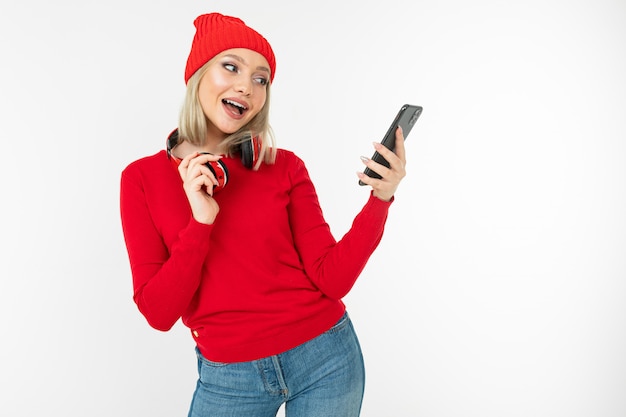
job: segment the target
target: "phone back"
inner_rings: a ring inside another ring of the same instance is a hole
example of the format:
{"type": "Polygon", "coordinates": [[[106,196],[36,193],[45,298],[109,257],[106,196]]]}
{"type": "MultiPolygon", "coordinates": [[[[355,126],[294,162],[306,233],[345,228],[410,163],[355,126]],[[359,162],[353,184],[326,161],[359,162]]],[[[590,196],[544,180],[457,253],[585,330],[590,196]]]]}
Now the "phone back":
{"type": "MultiPolygon", "coordinates": [[[[406,140],[411,130],[422,113],[423,107],[415,105],[406,104],[401,107],[386,133],[381,142],[384,146],[393,151],[395,148],[395,133],[398,127],[402,128],[404,139],[406,140]]],[[[375,152],[371,159],[378,163],[387,167],[390,166],[389,162],[385,159],[377,152],[375,152]]],[[[364,173],[370,177],[379,179],[382,178],[380,175],[368,168],[365,168],[364,173]]],[[[366,185],[360,181],[359,181],[359,185],[366,185]]]]}

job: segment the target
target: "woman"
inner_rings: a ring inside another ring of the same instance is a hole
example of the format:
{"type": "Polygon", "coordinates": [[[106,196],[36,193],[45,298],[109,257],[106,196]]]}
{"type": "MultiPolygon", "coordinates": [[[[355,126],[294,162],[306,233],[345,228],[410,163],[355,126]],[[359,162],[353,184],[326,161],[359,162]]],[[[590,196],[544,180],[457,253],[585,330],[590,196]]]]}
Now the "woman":
{"type": "Polygon", "coordinates": [[[266,39],[238,18],[212,13],[199,16],[194,22],[196,29],[185,72],[187,91],[178,127],[167,140],[167,149],[132,163],[121,174],[121,219],[133,277],[134,301],[151,326],[166,332],[180,318],[189,329],[197,347],[199,378],[190,409],[189,416],[274,416],[283,402],[288,416],[359,416],[364,388],[364,367],[358,340],[342,302],[382,237],[389,206],[404,174],[405,159],[402,132],[396,132],[396,154],[379,145],[374,146],[391,164],[388,169],[364,157],[364,164],[383,176],[379,181],[359,173],[358,177],[373,190],[345,236],[337,242],[324,219],[313,184],[301,159],[291,152],[275,147],[268,120],[270,88],[277,68],[274,53],[266,39]]]}

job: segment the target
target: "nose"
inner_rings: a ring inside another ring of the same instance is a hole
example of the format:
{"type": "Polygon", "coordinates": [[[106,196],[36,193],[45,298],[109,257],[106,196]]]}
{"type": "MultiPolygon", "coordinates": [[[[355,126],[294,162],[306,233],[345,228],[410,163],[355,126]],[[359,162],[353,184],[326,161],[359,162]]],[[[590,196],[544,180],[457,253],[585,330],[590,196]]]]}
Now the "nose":
{"type": "Polygon", "coordinates": [[[252,80],[245,76],[242,75],[238,77],[235,86],[235,90],[240,93],[245,95],[248,96],[252,93],[252,80]]]}

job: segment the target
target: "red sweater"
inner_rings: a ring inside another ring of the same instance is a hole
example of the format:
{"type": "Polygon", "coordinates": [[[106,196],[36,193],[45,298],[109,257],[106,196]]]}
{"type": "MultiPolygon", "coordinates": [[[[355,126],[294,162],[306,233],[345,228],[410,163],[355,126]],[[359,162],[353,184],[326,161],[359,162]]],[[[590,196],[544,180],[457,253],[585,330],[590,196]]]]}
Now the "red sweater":
{"type": "Polygon", "coordinates": [[[214,196],[221,209],[212,226],[194,220],[178,173],[164,151],[131,163],[121,174],[121,220],[133,278],[134,301],[151,326],[162,331],[168,330],[181,318],[192,334],[201,353],[210,360],[221,362],[248,361],[284,352],[317,336],[330,328],[344,314],[345,306],[341,300],[350,290],[381,238],[390,204],[371,195],[350,229],[339,242],[334,239],[323,216],[314,187],[302,160],[290,151],[279,150],[274,165],[263,164],[258,171],[249,170],[236,158],[222,158],[229,171],[229,183],[214,196]]]}

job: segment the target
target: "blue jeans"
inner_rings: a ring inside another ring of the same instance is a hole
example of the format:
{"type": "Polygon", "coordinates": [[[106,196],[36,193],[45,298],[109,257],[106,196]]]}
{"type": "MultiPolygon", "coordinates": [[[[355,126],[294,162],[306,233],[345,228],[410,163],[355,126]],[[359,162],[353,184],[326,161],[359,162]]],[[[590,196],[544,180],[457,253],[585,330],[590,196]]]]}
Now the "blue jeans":
{"type": "Polygon", "coordinates": [[[218,363],[207,360],[197,350],[199,378],[189,412],[189,417],[275,417],[280,406],[285,403],[285,417],[359,417],[364,392],[365,374],[363,359],[359,343],[347,313],[331,329],[308,342],[281,354],[249,362],[233,363],[218,363]]]}

